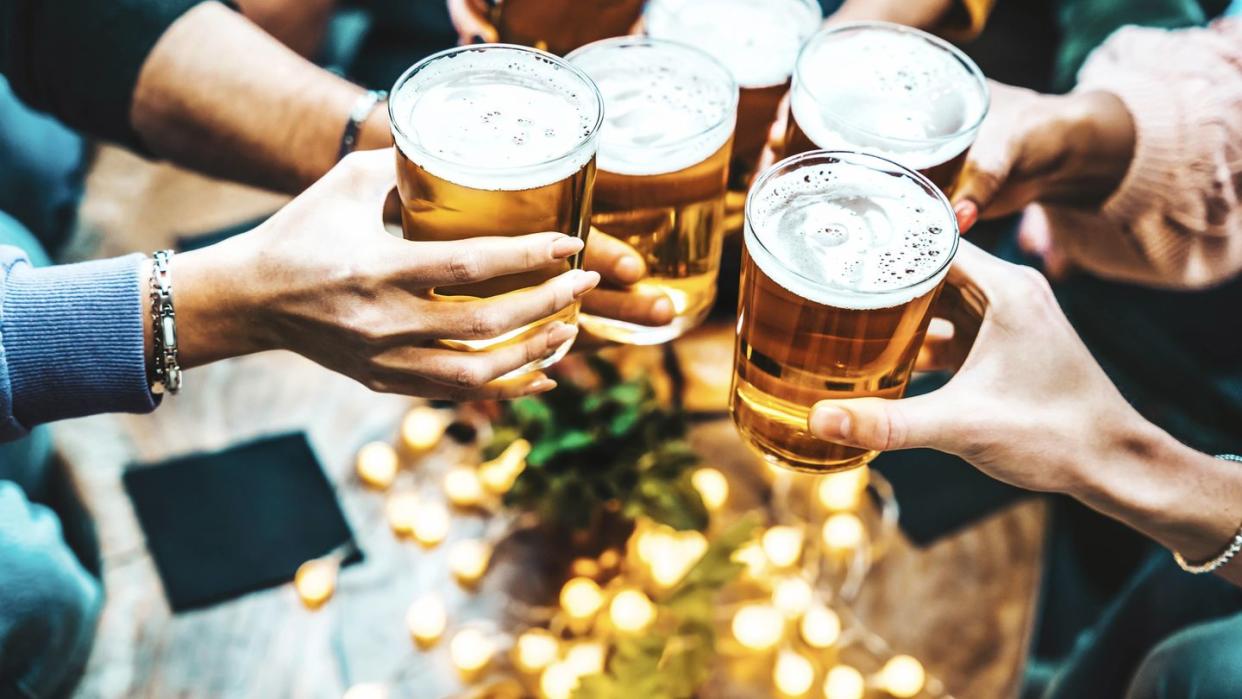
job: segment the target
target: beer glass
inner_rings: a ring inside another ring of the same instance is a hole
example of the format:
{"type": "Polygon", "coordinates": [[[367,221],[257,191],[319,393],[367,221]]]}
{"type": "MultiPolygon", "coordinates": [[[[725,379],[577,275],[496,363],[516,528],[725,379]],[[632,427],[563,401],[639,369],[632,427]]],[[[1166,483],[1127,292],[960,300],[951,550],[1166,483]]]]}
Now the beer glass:
{"type": "Polygon", "coordinates": [[[782,99],[789,89],[791,76],[800,46],[820,27],[822,12],[817,0],[650,0],[644,16],[645,31],[650,36],[688,43],[709,53],[726,65],[741,88],[730,175],[730,190],[743,193],[747,190],[782,99]]]}
{"type": "Polygon", "coordinates": [[[825,28],[810,39],[799,54],[794,73],[785,154],[794,154],[815,149],[841,149],[863,151],[886,157],[923,174],[951,197],[970,147],[988,110],[989,94],[986,80],[976,65],[958,49],[935,36],[904,26],[881,22],[857,22],[825,28]]]}
{"type": "Polygon", "coordinates": [[[627,344],[654,344],[671,340],[699,324],[713,305],[720,262],[729,156],[736,111],[738,89],[727,69],[709,55],[686,44],[641,37],[625,37],[595,42],[572,53],[566,59],[596,81],[605,102],[605,122],[601,131],[592,220],[594,227],[626,242],[645,258],[649,275],[635,286],[667,295],[675,311],[674,321],[662,327],[650,327],[583,314],[581,324],[595,335],[627,344]]]}
{"type": "Polygon", "coordinates": [[[596,40],[629,34],[631,29],[641,16],[644,0],[499,0],[494,6],[491,18],[503,42],[535,47],[561,56],[596,40]]]}
{"type": "MultiPolygon", "coordinates": [[[[430,56],[407,70],[396,82],[389,101],[391,127],[397,147],[397,181],[404,238],[422,241],[450,241],[482,236],[512,236],[551,231],[584,238],[588,234],[599,127],[602,121],[602,99],[593,82],[581,71],[558,58],[536,49],[504,45],[480,45],[447,50],[430,56]]],[[[491,297],[538,284],[581,264],[581,255],[531,272],[499,277],[478,283],[437,288],[430,291],[431,298],[448,303],[491,297]]],[[[489,340],[445,340],[445,344],[456,349],[481,350],[524,339],[550,321],[577,324],[578,302],[546,319],[489,340]]],[[[549,366],[563,357],[571,345],[569,341],[548,358],[517,370],[515,374],[549,366]]]]}
{"type": "Polygon", "coordinates": [[[870,462],[876,453],[817,440],[808,433],[807,421],[811,407],[819,400],[870,396],[901,398],[929,323],[930,311],[958,246],[958,230],[952,210],[943,193],[924,176],[886,159],[855,152],[814,151],[788,158],[760,174],[747,199],[731,412],[736,425],[748,444],[767,462],[797,470],[820,473],[849,469],[870,462]]]}

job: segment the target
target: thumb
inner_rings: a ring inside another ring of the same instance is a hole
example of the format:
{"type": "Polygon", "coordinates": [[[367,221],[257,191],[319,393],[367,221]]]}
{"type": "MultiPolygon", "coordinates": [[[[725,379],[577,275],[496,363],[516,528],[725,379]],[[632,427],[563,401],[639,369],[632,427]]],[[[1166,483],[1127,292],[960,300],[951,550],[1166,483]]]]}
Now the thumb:
{"type": "Polygon", "coordinates": [[[996,199],[1009,174],[1010,164],[1008,160],[994,159],[988,165],[973,159],[967,162],[953,197],[954,202],[959,205],[965,202],[969,202],[975,205],[977,216],[983,217],[996,199]]]}
{"type": "Polygon", "coordinates": [[[811,434],[819,439],[877,451],[883,451],[922,447],[953,452],[959,441],[958,432],[969,423],[959,418],[955,406],[948,402],[942,390],[927,394],[898,400],[869,397],[853,399],[821,401],[814,406],[808,421],[811,434]]]}
{"type": "Polygon", "coordinates": [[[356,151],[348,155],[337,164],[325,179],[352,195],[364,200],[382,202],[396,185],[396,162],[395,149],[391,147],[376,150],[356,151]]]}

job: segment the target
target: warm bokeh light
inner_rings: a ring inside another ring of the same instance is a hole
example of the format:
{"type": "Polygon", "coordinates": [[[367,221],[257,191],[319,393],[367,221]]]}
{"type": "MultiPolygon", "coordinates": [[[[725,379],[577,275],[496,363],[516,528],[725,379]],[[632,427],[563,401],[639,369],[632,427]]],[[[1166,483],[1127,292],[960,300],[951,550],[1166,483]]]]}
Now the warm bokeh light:
{"type": "Polygon", "coordinates": [[[763,535],[761,540],[764,553],[773,566],[783,568],[792,566],[797,563],[801,555],[803,543],[803,534],[800,528],[789,526],[775,526],[768,529],[763,535]]]}
{"type": "Polygon", "coordinates": [[[771,649],[783,636],[785,619],[777,609],[767,604],[749,604],[739,609],[735,614],[732,621],[732,633],[741,645],[753,650],[760,651],[771,649]]]}
{"type": "Polygon", "coordinates": [[[632,588],[620,591],[614,597],[609,608],[609,617],[614,627],[620,631],[628,633],[635,633],[643,631],[653,623],[657,615],[657,611],[651,600],[640,590],[632,588]]]}
{"type": "Polygon", "coordinates": [[[778,580],[774,587],[772,597],[773,604],[788,617],[795,618],[800,616],[809,609],[813,601],[813,592],[809,583],[800,577],[791,576],[778,580]]]}
{"type": "Polygon", "coordinates": [[[598,561],[599,566],[605,571],[610,571],[614,570],[620,565],[621,559],[621,554],[616,548],[610,548],[600,554],[598,561]]]}
{"type": "Polygon", "coordinates": [[[731,557],[733,561],[743,564],[746,568],[745,575],[752,579],[758,579],[764,576],[768,568],[769,564],[767,557],[759,543],[753,542],[744,545],[737,549],[731,557]]]}
{"type": "Polygon", "coordinates": [[[669,588],[677,584],[701,558],[707,549],[708,543],[702,533],[696,531],[676,532],[666,526],[645,531],[640,534],[636,544],[638,558],[648,566],[652,580],[660,587],[669,588]]]}
{"type": "Polygon", "coordinates": [[[926,679],[926,674],[923,665],[916,659],[908,655],[898,655],[890,659],[884,666],[879,675],[879,683],[889,694],[900,699],[907,699],[916,695],[923,689],[926,679]]]}
{"type": "Polygon", "coordinates": [[[692,484],[699,494],[708,510],[713,512],[719,510],[727,500],[729,493],[729,482],[722,472],[714,468],[705,467],[696,470],[692,475],[692,484]]]}
{"type": "Polygon", "coordinates": [[[334,594],[339,568],[339,564],[334,559],[324,558],[308,561],[300,565],[295,574],[294,585],[297,593],[303,605],[310,609],[316,609],[322,606],[334,594]]]}
{"type": "Polygon", "coordinates": [[[579,684],[579,677],[567,663],[559,662],[549,665],[543,672],[540,679],[540,689],[544,699],[569,699],[579,684]]]}
{"type": "Polygon", "coordinates": [[[447,425],[445,420],[436,409],[424,406],[420,406],[410,410],[403,419],[400,430],[403,443],[411,450],[417,453],[428,451],[436,446],[442,437],[447,425]]]}
{"type": "Polygon", "coordinates": [[[392,446],[383,442],[371,442],[360,448],[357,454],[355,463],[356,471],[361,480],[368,485],[380,489],[385,489],[389,487],[395,478],[399,465],[398,455],[392,446]]]}
{"type": "Polygon", "coordinates": [[[839,552],[857,549],[863,542],[865,535],[865,531],[861,520],[855,515],[851,513],[838,513],[829,517],[824,523],[822,532],[824,545],[830,551],[839,552]]]}
{"type": "Polygon", "coordinates": [[[412,533],[414,523],[420,508],[420,501],[416,493],[405,491],[388,495],[385,508],[387,520],[392,531],[400,535],[408,535],[412,533]]]}
{"type": "Polygon", "coordinates": [[[450,514],[443,504],[436,502],[422,504],[415,513],[412,523],[411,533],[418,542],[427,547],[434,547],[443,541],[449,530],[450,524],[450,514]]]}
{"type": "Polygon", "coordinates": [[[805,695],[811,688],[814,682],[815,673],[813,664],[805,657],[793,651],[784,650],[779,653],[773,671],[773,682],[779,692],[787,696],[796,697],[805,695]]]}
{"type": "Polygon", "coordinates": [[[800,633],[805,643],[812,648],[821,649],[828,648],[839,640],[841,632],[841,621],[837,613],[830,609],[821,605],[816,605],[807,610],[800,623],[800,633]]]}
{"type": "Polygon", "coordinates": [[[388,699],[389,695],[389,690],[386,685],[378,683],[362,683],[350,687],[344,694],[342,699],[388,699]]]}
{"type": "Polygon", "coordinates": [[[824,682],[824,699],[863,699],[866,685],[864,677],[857,669],[847,665],[839,665],[829,669],[824,682]]]}
{"type": "Polygon", "coordinates": [[[443,487],[448,500],[455,506],[465,508],[478,506],[483,500],[485,496],[485,491],[477,473],[469,466],[459,465],[447,470],[443,480],[443,487]]]}
{"type": "Polygon", "coordinates": [[[516,641],[514,651],[514,660],[519,669],[531,673],[539,672],[550,665],[556,660],[560,650],[559,640],[547,630],[540,628],[526,630],[516,641]]]}
{"type": "Polygon", "coordinates": [[[574,560],[571,565],[570,570],[571,575],[578,577],[599,578],[601,573],[600,565],[595,559],[582,557],[574,560]]]}
{"type": "Polygon", "coordinates": [[[409,632],[411,636],[420,648],[427,648],[435,644],[443,634],[447,625],[447,613],[443,602],[436,594],[427,594],[414,601],[407,610],[405,621],[409,632]]]}
{"type": "Polygon", "coordinates": [[[590,619],[597,613],[603,603],[603,597],[601,589],[595,581],[588,578],[576,577],[566,582],[561,591],[559,599],[561,606],[570,617],[581,620],[590,619]]]}
{"type": "Polygon", "coordinates": [[[484,487],[488,490],[498,495],[506,493],[511,487],[525,467],[525,460],[532,447],[526,439],[517,439],[512,443],[497,457],[480,465],[478,471],[478,475],[484,487]]]}
{"type": "Polygon", "coordinates": [[[464,674],[470,675],[479,671],[488,665],[495,651],[495,645],[492,639],[478,629],[472,628],[466,628],[457,632],[453,637],[450,643],[450,656],[455,667],[464,674]]]}
{"type": "Polygon", "coordinates": [[[817,494],[819,502],[827,509],[835,512],[857,510],[869,481],[869,469],[866,465],[847,471],[826,475],[821,478],[817,487],[817,494]]]}
{"type": "Polygon", "coordinates": [[[575,644],[566,651],[564,662],[574,673],[579,678],[591,675],[602,673],[605,665],[606,652],[603,644],[596,641],[584,641],[575,644]]]}
{"type": "Polygon", "coordinates": [[[481,578],[488,568],[492,552],[491,546],[483,541],[475,539],[460,540],[453,544],[448,553],[448,560],[450,569],[457,581],[465,586],[473,586],[481,578]]]}

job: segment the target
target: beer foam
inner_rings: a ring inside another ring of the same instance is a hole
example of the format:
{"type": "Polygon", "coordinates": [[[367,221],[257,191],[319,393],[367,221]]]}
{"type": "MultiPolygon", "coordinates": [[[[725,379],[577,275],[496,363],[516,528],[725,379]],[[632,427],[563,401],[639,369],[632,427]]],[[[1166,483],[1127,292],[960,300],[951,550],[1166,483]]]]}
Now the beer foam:
{"type": "Polygon", "coordinates": [[[605,110],[597,163],[600,170],[621,175],[656,175],[683,170],[707,159],[724,145],[734,130],[737,88],[726,69],[706,54],[685,45],[657,40],[625,38],[596,42],[570,55],[568,60],[593,78],[604,98],[605,110]]]}
{"type": "Polygon", "coordinates": [[[843,26],[817,35],[803,49],[790,102],[796,123],[813,143],[824,149],[865,150],[894,160],[912,169],[923,170],[948,161],[967,149],[987,108],[987,96],[973,72],[937,40],[920,32],[877,22],[843,26]]]}
{"type": "Polygon", "coordinates": [[[575,71],[550,56],[512,47],[494,46],[443,54],[416,68],[407,81],[399,81],[389,102],[397,145],[414,162],[441,179],[481,190],[523,190],[547,185],[569,177],[587,164],[595,153],[590,141],[598,120],[601,106],[593,86],[575,71]]]}
{"type": "Polygon", "coordinates": [[[815,156],[816,162],[763,179],[753,190],[747,208],[746,245],[751,258],[769,278],[792,293],[818,303],[846,309],[865,310],[899,306],[930,292],[944,278],[958,238],[956,220],[944,201],[933,188],[893,168],[887,171],[832,157],[815,156]]]}
{"type": "Polygon", "coordinates": [[[654,37],[676,40],[702,49],[724,64],[743,88],[760,88],[782,84],[791,76],[800,46],[819,26],[822,16],[818,3],[801,0],[651,0],[645,16],[646,32],[654,37]]]}

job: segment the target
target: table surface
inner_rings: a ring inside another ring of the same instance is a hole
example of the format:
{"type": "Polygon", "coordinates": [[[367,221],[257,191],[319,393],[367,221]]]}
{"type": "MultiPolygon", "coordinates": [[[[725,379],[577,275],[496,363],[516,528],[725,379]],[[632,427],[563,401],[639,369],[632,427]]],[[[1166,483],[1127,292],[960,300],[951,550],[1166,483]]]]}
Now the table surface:
{"type": "MultiPolygon", "coordinates": [[[[537,548],[502,556],[475,594],[453,586],[441,548],[430,552],[392,537],[384,518],[382,497],[360,484],[352,471],[353,453],[366,441],[391,438],[410,399],[375,394],[298,356],[271,352],[188,371],[185,391],[149,416],[100,416],[61,423],[54,433],[99,526],[108,598],[91,659],[76,697],[338,697],[354,683],[380,681],[392,684],[394,697],[441,697],[463,693],[449,666],[445,643],[425,654],[412,646],[402,622],[407,605],[423,591],[442,592],[454,620],[503,617],[508,586],[539,562],[537,548]],[[127,464],[156,461],[177,454],[221,448],[245,439],[292,430],[305,430],[338,493],[342,507],[368,559],[342,572],[335,598],[316,613],[304,610],[289,584],[204,610],[172,616],[120,477],[127,464]]],[[[856,606],[868,625],[898,651],[915,654],[955,697],[1015,697],[1038,585],[1043,510],[1027,502],[922,550],[899,540],[869,576],[856,606]]],[[[162,165],[150,165],[116,149],[104,148],[91,174],[76,249],[83,255],[107,255],[161,247],[181,235],[209,230],[271,212],[283,198],[205,179],[162,165]]],[[[691,438],[707,462],[735,475],[756,474],[754,462],[725,418],[698,423],[691,438]]],[[[400,478],[416,480],[464,455],[449,445],[400,478]]],[[[456,517],[449,539],[477,536],[488,525],[478,518],[456,517]]],[[[728,357],[728,348],[709,340],[689,353],[699,357],[728,357]]],[[[704,696],[759,696],[717,681],[704,696]]]]}

